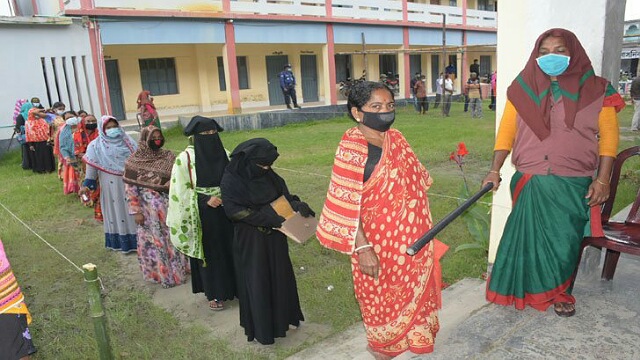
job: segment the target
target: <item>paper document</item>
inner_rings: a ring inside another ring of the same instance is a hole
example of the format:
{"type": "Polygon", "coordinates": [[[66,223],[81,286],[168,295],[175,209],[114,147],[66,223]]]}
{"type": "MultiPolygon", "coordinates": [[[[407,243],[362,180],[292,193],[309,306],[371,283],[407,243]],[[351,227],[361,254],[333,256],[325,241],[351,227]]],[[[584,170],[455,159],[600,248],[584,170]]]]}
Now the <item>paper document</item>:
{"type": "Polygon", "coordinates": [[[318,223],[314,217],[304,217],[299,213],[294,211],[290,204],[284,196],[281,196],[270,204],[278,214],[286,219],[280,228],[275,228],[293,240],[299,243],[304,243],[315,234],[318,223]]]}

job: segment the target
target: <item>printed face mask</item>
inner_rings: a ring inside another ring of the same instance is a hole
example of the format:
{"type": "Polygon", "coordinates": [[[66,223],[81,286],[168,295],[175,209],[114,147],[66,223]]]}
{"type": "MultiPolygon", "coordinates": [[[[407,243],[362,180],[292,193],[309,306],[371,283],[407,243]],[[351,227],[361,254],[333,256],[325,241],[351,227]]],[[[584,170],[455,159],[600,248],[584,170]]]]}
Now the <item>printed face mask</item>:
{"type": "Polygon", "coordinates": [[[370,128],[378,131],[385,132],[391,127],[395,120],[395,111],[387,112],[381,112],[379,113],[360,111],[364,114],[362,123],[366,126],[370,128]]]}
{"type": "Polygon", "coordinates": [[[541,56],[536,59],[538,65],[543,72],[550,76],[557,76],[562,74],[568,68],[570,61],[570,57],[565,55],[555,54],[546,54],[548,55],[541,56]]]}
{"type": "Polygon", "coordinates": [[[164,139],[154,139],[149,142],[149,147],[153,150],[157,150],[161,148],[164,144],[164,139]]]}
{"type": "Polygon", "coordinates": [[[114,138],[118,137],[122,132],[123,131],[119,128],[117,127],[115,128],[111,128],[106,130],[105,132],[107,136],[107,137],[114,138]]]}

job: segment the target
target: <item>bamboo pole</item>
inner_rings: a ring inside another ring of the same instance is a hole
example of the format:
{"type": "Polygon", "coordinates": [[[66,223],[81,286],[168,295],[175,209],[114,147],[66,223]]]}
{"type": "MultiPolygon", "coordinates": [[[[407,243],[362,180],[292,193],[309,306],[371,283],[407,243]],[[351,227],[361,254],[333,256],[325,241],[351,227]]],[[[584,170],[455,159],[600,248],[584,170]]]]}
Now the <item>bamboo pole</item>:
{"type": "Polygon", "coordinates": [[[113,360],[114,358],[112,351],[106,322],[106,318],[103,306],[96,265],[89,263],[84,265],[83,264],[85,282],[87,283],[90,317],[92,318],[100,357],[101,360],[113,360]]]}

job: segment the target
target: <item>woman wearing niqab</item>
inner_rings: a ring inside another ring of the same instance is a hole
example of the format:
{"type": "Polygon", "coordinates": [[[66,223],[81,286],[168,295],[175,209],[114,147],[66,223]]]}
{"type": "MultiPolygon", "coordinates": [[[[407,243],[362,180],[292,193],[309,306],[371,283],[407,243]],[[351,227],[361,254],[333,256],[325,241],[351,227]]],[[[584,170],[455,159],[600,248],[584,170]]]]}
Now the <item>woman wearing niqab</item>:
{"type": "Polygon", "coordinates": [[[297,327],[304,318],[300,307],[296,281],[288,249],[287,237],[274,228],[279,228],[284,220],[269,204],[281,196],[285,196],[293,208],[304,216],[314,215],[310,208],[296,196],[290,194],[284,180],[272,170],[271,165],[279,155],[275,146],[265,139],[255,138],[244,142],[238,145],[231,155],[231,161],[227,167],[221,183],[222,195],[225,211],[235,226],[234,249],[234,257],[238,282],[238,295],[240,306],[240,325],[244,328],[248,341],[256,340],[262,344],[273,344],[276,337],[285,337],[290,325],[297,327]]]}
{"type": "Polygon", "coordinates": [[[224,301],[234,299],[236,295],[236,286],[232,254],[233,226],[227,218],[221,205],[220,183],[224,170],[229,160],[218,133],[223,130],[214,119],[195,115],[185,129],[184,134],[192,137],[193,143],[177,156],[171,174],[171,184],[169,194],[169,206],[167,220],[173,245],[190,258],[193,293],[204,293],[208,300],[210,309],[215,311],[224,309],[224,301]]]}

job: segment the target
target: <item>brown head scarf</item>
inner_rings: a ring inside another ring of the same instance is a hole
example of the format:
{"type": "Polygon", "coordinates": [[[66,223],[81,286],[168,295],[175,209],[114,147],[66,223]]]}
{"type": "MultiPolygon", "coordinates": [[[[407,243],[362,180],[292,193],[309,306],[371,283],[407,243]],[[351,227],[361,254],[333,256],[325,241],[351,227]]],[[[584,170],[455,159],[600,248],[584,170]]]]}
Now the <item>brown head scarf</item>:
{"type": "Polygon", "coordinates": [[[550,112],[552,103],[551,82],[550,77],[541,70],[537,64],[536,60],[542,41],[550,36],[563,37],[571,57],[569,66],[566,71],[557,77],[562,93],[565,112],[565,122],[569,130],[573,128],[577,112],[591,103],[604,94],[607,88],[608,80],[595,76],[590,60],[575,34],[565,29],[554,28],[546,31],[537,39],[533,50],[525,67],[509,87],[507,91],[508,100],[514,105],[519,115],[541,141],[550,135],[550,112]]]}
{"type": "Polygon", "coordinates": [[[137,101],[138,107],[148,104],[154,108],[155,108],[155,105],[153,104],[153,100],[150,99],[150,95],[151,95],[150,91],[146,90],[140,92],[138,96],[137,101]]]}
{"type": "Polygon", "coordinates": [[[171,151],[162,149],[154,150],[149,147],[151,136],[155,131],[160,131],[157,127],[151,126],[146,126],[141,132],[137,151],[130,156],[126,161],[123,179],[125,183],[148,188],[161,192],[169,192],[169,187],[172,167],[175,160],[175,156],[171,151]]]}

